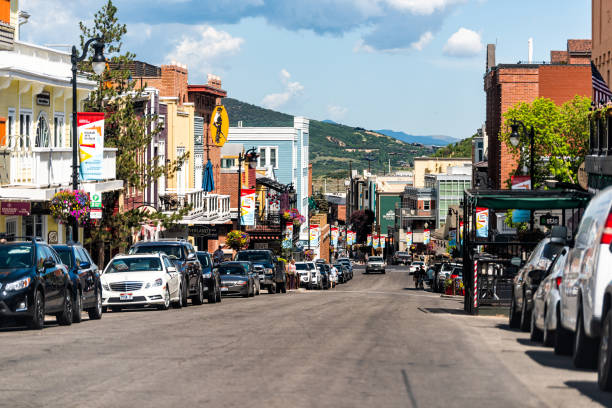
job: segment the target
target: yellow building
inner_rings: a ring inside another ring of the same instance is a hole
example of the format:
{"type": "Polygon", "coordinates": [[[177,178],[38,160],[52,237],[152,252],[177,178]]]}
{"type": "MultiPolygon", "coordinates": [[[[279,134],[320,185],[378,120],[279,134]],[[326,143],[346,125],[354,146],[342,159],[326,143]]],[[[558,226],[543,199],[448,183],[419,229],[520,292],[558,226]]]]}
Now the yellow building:
{"type": "Polygon", "coordinates": [[[180,197],[184,197],[186,194],[194,191],[194,177],[191,176],[195,165],[194,144],[194,119],[195,113],[194,104],[190,103],[186,103],[179,105],[178,97],[161,97],[160,102],[167,105],[167,159],[173,162],[185,154],[190,153],[188,158],[175,174],[171,175],[167,180],[166,185],[166,194],[175,194],[180,197]]]}
{"type": "Polygon", "coordinates": [[[469,165],[472,163],[471,158],[448,158],[426,157],[418,157],[414,159],[414,188],[421,188],[425,187],[425,174],[446,174],[448,168],[453,167],[469,165]]]}
{"type": "MultiPolygon", "coordinates": [[[[71,127],[72,103],[71,66],[70,54],[45,47],[19,42],[19,2],[15,0],[0,0],[0,36],[0,232],[24,236],[38,236],[52,243],[66,241],[65,230],[58,225],[48,212],[48,202],[58,190],[71,189],[72,161],[71,127]]],[[[98,182],[82,182],[79,187],[91,193],[100,193],[121,188],[122,182],[115,180],[115,163],[116,149],[104,149],[104,171],[106,180],[98,182]]],[[[79,108],[97,84],[82,75],[77,78],[77,101],[79,108]]]]}

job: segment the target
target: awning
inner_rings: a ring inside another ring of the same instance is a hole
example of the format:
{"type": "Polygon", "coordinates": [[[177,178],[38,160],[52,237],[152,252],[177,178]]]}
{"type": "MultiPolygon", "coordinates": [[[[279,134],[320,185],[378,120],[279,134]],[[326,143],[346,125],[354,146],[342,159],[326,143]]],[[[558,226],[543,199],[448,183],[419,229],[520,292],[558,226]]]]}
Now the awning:
{"type": "Polygon", "coordinates": [[[267,177],[257,177],[256,179],[256,183],[259,184],[263,185],[269,188],[279,192],[283,192],[286,188],[286,186],[274,180],[267,177]]]}
{"type": "Polygon", "coordinates": [[[561,209],[586,208],[592,196],[591,193],[572,190],[470,190],[465,193],[469,204],[478,207],[500,210],[513,209],[537,210],[548,209],[561,209]]]}

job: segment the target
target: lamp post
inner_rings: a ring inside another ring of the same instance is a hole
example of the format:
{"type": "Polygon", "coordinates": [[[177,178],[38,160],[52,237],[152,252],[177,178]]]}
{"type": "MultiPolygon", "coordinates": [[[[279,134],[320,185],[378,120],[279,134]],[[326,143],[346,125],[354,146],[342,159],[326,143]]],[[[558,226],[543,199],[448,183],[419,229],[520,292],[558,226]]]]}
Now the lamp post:
{"type": "MultiPolygon", "coordinates": [[[[525,125],[522,121],[514,120],[511,126],[512,131],[510,137],[510,141],[513,146],[516,147],[520,144],[520,136],[518,132],[519,125],[521,126],[524,134],[528,136],[530,143],[530,164],[529,168],[530,184],[531,190],[535,190],[535,185],[534,174],[535,170],[534,165],[534,151],[535,131],[533,125],[530,126],[529,133],[525,125]]],[[[530,228],[532,232],[534,229],[534,212],[532,209],[530,212],[530,228]]]]}
{"type": "Polygon", "coordinates": [[[238,168],[237,172],[238,176],[238,202],[237,227],[238,231],[242,229],[241,222],[241,196],[242,184],[241,180],[242,168],[242,164],[245,160],[248,164],[252,160],[260,156],[256,151],[256,147],[253,147],[249,149],[244,153],[239,153],[238,160],[238,168]]]}
{"type": "MultiPolygon", "coordinates": [[[[78,63],[83,61],[86,57],[90,45],[92,45],[94,50],[94,56],[92,62],[92,67],[95,74],[100,75],[104,72],[106,65],[106,60],[104,56],[104,43],[102,38],[91,38],[84,45],[82,55],[78,55],[76,46],[73,46],[71,51],[72,89],[72,151],[73,155],[72,159],[72,186],[74,191],[78,191],[78,181],[79,163],[78,152],[79,154],[77,123],[77,75],[78,63]]],[[[75,219],[70,231],[70,240],[75,241],[74,236],[76,232],[78,238],[78,220],[75,219]]]]}
{"type": "Polygon", "coordinates": [[[371,162],[375,160],[376,160],[376,158],[370,155],[362,157],[364,160],[368,161],[368,173],[371,173],[371,162]]]}

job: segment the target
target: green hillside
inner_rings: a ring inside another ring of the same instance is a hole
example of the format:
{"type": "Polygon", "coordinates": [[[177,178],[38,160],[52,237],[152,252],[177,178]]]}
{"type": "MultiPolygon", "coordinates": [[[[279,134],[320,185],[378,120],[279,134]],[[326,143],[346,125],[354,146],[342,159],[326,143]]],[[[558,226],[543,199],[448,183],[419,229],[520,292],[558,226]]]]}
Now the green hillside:
{"type": "MultiPolygon", "coordinates": [[[[368,154],[377,159],[371,163],[372,172],[382,173],[388,170],[388,159],[391,158],[391,166],[394,171],[406,168],[401,166],[411,165],[413,157],[431,154],[431,149],[423,146],[405,143],[388,136],[360,128],[355,128],[343,125],[310,120],[310,160],[313,165],[313,177],[334,177],[343,178],[348,175],[349,163],[352,162],[353,169],[360,170],[368,168],[368,162],[363,159],[368,154]]],[[[227,108],[231,126],[237,126],[238,121],[242,121],[244,127],[264,127],[293,126],[293,116],[249,104],[230,98],[226,98],[223,103],[227,108]]]]}
{"type": "Polygon", "coordinates": [[[464,139],[458,142],[444,147],[437,150],[433,156],[436,157],[450,158],[453,157],[468,158],[472,156],[472,141],[476,134],[471,137],[464,139]]]}

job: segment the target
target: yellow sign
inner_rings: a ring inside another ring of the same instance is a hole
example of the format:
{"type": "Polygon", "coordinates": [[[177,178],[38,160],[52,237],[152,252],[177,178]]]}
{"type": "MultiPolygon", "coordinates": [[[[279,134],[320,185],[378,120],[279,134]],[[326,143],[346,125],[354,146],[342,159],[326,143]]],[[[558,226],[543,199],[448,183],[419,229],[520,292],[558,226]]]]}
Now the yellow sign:
{"type": "Polygon", "coordinates": [[[220,105],[221,106],[216,106],[213,112],[209,128],[212,141],[216,146],[222,147],[226,142],[229,129],[229,120],[227,112],[224,106],[220,105]]]}

